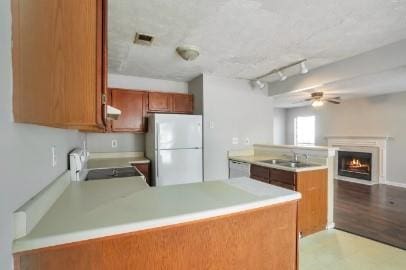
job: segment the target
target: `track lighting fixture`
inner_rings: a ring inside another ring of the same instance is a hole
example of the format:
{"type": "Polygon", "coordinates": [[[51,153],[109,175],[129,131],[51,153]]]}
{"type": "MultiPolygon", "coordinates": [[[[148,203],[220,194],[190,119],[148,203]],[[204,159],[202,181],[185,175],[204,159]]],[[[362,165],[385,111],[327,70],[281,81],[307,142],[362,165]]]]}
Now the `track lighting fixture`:
{"type": "Polygon", "coordinates": [[[255,81],[255,84],[261,89],[263,89],[265,87],[265,83],[264,83],[258,79],[255,81]]]}
{"type": "Polygon", "coordinates": [[[265,87],[264,83],[260,80],[273,74],[278,74],[281,82],[287,79],[288,77],[283,71],[294,66],[299,65],[300,65],[300,72],[301,74],[305,74],[309,71],[307,67],[305,61],[306,63],[307,59],[302,59],[302,60],[294,62],[285,66],[274,69],[271,71],[267,73],[253,79],[253,82],[255,79],[255,85],[257,85],[261,89],[265,87]]]}
{"type": "Polygon", "coordinates": [[[283,70],[279,70],[278,72],[279,78],[280,76],[280,81],[283,81],[287,79],[287,76],[281,71],[283,70]]]}
{"type": "Polygon", "coordinates": [[[309,73],[308,72],[308,68],[306,66],[305,61],[307,60],[305,60],[301,62],[300,65],[301,69],[300,73],[303,74],[309,73]]]}

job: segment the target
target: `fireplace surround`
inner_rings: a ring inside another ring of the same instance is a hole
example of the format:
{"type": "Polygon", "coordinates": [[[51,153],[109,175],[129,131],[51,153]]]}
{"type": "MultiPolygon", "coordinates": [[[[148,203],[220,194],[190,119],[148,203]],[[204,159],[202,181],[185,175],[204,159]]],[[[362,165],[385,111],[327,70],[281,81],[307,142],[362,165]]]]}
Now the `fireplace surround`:
{"type": "Polygon", "coordinates": [[[370,185],[381,183],[386,183],[387,179],[387,142],[390,137],[384,136],[327,136],[328,146],[338,148],[335,163],[335,170],[334,175],[335,179],[343,180],[370,185]],[[356,156],[352,159],[348,158],[347,163],[343,164],[340,164],[339,156],[340,152],[343,152],[342,154],[349,154],[344,152],[349,152],[356,153],[356,155],[360,154],[358,158],[356,156]],[[368,168],[365,163],[370,163],[369,173],[366,174],[368,168]],[[348,170],[346,169],[339,171],[346,165],[348,170]]]}

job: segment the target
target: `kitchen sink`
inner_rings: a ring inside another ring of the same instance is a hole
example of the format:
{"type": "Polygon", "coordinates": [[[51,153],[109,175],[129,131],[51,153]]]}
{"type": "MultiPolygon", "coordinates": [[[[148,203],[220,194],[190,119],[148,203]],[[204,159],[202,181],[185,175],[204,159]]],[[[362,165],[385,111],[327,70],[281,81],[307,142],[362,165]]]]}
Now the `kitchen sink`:
{"type": "Polygon", "coordinates": [[[283,160],[281,159],[271,159],[273,160],[268,160],[260,161],[260,162],[277,165],[292,168],[298,168],[311,167],[316,166],[315,164],[311,164],[300,162],[283,160]]]}

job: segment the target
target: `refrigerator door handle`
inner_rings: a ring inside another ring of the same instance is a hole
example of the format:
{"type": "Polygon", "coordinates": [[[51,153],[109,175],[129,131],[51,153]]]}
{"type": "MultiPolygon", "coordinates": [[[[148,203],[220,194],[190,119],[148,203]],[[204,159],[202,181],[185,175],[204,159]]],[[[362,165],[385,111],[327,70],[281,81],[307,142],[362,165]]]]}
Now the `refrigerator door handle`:
{"type": "Polygon", "coordinates": [[[159,145],[160,135],[160,127],[158,123],[156,126],[156,142],[157,150],[156,165],[155,163],[156,169],[156,178],[159,178],[159,163],[160,149],[159,145]]]}

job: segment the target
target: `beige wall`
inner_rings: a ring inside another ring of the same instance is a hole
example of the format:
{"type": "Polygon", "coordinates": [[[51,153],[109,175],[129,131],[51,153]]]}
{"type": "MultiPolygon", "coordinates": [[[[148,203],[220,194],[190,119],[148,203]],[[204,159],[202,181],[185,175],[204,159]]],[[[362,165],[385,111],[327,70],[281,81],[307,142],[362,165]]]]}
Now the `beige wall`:
{"type": "Polygon", "coordinates": [[[288,109],[286,116],[286,140],[288,144],[294,144],[294,118],[298,116],[307,115],[316,115],[316,144],[321,145],[327,145],[326,135],[349,135],[372,136],[390,136],[394,138],[388,141],[388,181],[406,184],[406,168],[404,164],[406,149],[406,91],[401,93],[364,98],[345,101],[340,105],[333,105],[329,104],[318,109],[315,109],[310,106],[297,108],[288,109]]]}

